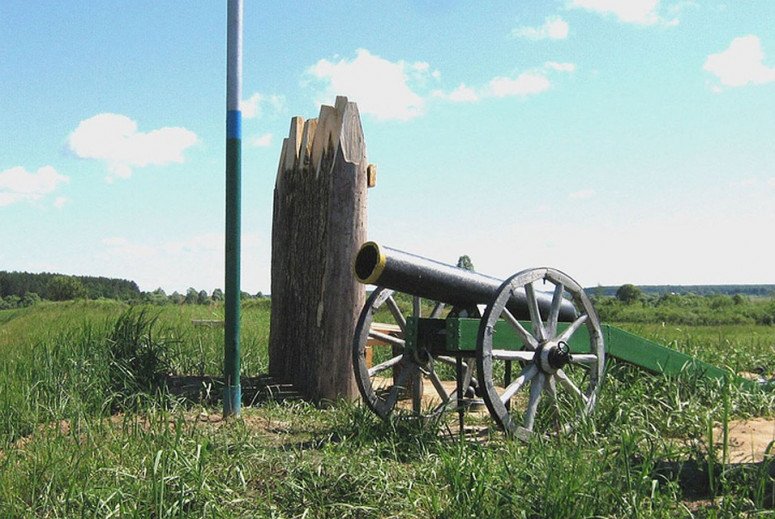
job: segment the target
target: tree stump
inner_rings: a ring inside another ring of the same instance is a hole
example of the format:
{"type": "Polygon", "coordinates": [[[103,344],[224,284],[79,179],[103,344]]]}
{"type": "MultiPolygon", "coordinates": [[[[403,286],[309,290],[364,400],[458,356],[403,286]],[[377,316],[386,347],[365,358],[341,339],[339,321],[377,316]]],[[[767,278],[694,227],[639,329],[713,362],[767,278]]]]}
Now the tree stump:
{"type": "Polygon", "coordinates": [[[355,325],[364,300],[364,288],[354,278],[352,267],[357,250],[366,239],[367,163],[364,138],[357,105],[343,97],[337,97],[335,107],[322,105],[318,119],[306,120],[298,116],[292,119],[288,138],[284,139],[275,185],[272,236],[271,296],[272,302],[269,354],[269,375],[279,381],[292,384],[306,398],[317,403],[343,398],[352,399],[357,395],[352,366],[352,344],[355,325]]]}

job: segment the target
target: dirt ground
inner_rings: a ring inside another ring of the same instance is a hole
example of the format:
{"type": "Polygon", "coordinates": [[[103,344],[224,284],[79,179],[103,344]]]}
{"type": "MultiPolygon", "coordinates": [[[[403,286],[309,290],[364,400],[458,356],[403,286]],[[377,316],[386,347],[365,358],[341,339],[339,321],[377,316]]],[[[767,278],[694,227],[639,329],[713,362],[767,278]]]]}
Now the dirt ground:
{"type": "MultiPolygon", "coordinates": [[[[775,419],[762,417],[745,420],[734,420],[728,423],[728,435],[729,439],[727,447],[728,462],[733,464],[744,463],[757,463],[762,461],[767,457],[775,456],[775,419]]],[[[432,384],[426,383],[423,387],[423,405],[429,408],[439,403],[438,396],[432,384]]],[[[720,425],[714,429],[714,438],[720,454],[723,440],[723,431],[720,425]]],[[[444,381],[443,384],[448,393],[454,392],[455,388],[454,382],[444,381]]],[[[410,406],[410,401],[404,401],[401,405],[410,406]]],[[[486,414],[486,410],[482,409],[479,414],[486,414]]]]}
{"type": "MultiPolygon", "coordinates": [[[[728,425],[728,463],[758,463],[775,455],[775,418],[758,417],[745,420],[731,421],[728,425]]],[[[202,381],[202,377],[185,377],[193,379],[187,384],[178,384],[180,393],[197,394],[203,385],[210,387],[202,381]]],[[[433,404],[438,404],[438,396],[432,385],[428,383],[423,385],[423,405],[430,409],[433,404]]],[[[223,423],[219,413],[202,413],[191,416],[192,421],[207,422],[218,426],[223,423]]],[[[70,434],[70,424],[65,420],[51,424],[41,425],[39,429],[57,429],[64,434],[70,434]]],[[[257,388],[262,387],[266,390],[266,380],[245,380],[246,391],[258,391],[257,388]]],[[[723,432],[720,425],[714,429],[714,437],[720,456],[723,439],[723,432]]],[[[281,386],[270,386],[275,388],[270,392],[275,399],[283,400],[289,397],[281,386]]],[[[444,381],[445,390],[450,394],[455,390],[454,382],[444,381]]],[[[31,438],[22,438],[17,441],[16,448],[23,448],[31,438]]],[[[273,423],[268,432],[281,432],[282,424],[273,423]]],[[[486,409],[482,406],[474,413],[484,418],[488,417],[486,409]]],[[[266,425],[262,425],[262,419],[252,420],[251,425],[267,429],[266,425]]],[[[120,421],[124,418],[120,415],[113,417],[112,421],[120,421]]],[[[398,404],[411,406],[409,400],[398,404]]],[[[291,398],[298,396],[294,393],[291,398]]],[[[142,417],[137,420],[143,421],[142,417]]]]}
{"type": "MultiPolygon", "coordinates": [[[[757,463],[762,461],[767,457],[775,456],[775,419],[759,417],[746,420],[731,421],[728,425],[728,455],[730,463],[757,463]]],[[[714,429],[714,437],[720,450],[723,440],[723,431],[720,425],[714,429]]]]}

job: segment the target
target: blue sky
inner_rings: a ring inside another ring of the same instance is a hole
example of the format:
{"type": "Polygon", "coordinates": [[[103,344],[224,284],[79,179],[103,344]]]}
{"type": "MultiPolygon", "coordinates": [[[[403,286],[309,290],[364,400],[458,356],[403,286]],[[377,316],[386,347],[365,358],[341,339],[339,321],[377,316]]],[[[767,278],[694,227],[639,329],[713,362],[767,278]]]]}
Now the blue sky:
{"type": "MultiPolygon", "coordinates": [[[[775,7],[771,0],[727,1],[593,0],[527,1],[244,2],[242,287],[249,292],[269,292],[272,193],[281,146],[293,116],[315,117],[321,106],[344,94],[360,108],[369,161],[378,167],[378,185],[369,191],[369,239],[450,263],[467,253],[479,271],[503,278],[524,268],[545,265],[560,268],[584,285],[775,283],[775,7]]],[[[4,0],[0,12],[0,269],[117,277],[135,280],[144,291],[223,288],[226,2],[84,0],[77,2],[4,0]]]]}

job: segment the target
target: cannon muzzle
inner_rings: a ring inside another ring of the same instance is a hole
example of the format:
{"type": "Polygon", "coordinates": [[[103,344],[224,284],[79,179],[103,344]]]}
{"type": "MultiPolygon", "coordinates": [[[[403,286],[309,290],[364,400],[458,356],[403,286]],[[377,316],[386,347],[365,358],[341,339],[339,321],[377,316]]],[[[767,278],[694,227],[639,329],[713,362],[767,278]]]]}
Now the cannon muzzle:
{"type": "MultiPolygon", "coordinates": [[[[502,280],[412,254],[382,246],[374,242],[368,242],[361,246],[354,263],[354,270],[357,280],[362,283],[381,286],[412,295],[449,304],[461,308],[468,308],[482,304],[489,304],[503,282],[502,280]]],[[[514,293],[507,306],[510,312],[518,319],[530,319],[528,305],[525,293],[514,293]]],[[[560,309],[559,320],[567,322],[575,319],[576,311],[571,301],[564,301],[560,309]]],[[[551,295],[537,292],[536,297],[542,316],[548,315],[551,305],[551,295]]]]}

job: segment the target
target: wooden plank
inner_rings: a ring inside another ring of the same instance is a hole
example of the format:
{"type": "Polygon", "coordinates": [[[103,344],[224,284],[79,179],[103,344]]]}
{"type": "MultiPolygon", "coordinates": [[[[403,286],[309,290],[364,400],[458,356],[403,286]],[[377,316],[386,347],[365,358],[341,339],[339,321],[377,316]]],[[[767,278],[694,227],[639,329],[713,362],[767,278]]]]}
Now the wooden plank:
{"type": "Polygon", "coordinates": [[[191,321],[192,325],[197,326],[224,326],[224,320],[217,320],[197,319],[192,319],[191,321]]]}

